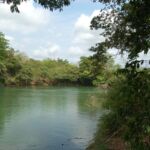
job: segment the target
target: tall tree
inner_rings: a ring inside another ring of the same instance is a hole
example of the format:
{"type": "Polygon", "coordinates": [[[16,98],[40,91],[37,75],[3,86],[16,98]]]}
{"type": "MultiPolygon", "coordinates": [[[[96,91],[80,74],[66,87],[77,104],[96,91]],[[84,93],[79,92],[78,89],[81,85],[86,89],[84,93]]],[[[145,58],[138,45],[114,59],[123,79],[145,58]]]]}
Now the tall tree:
{"type": "MultiPolygon", "coordinates": [[[[149,98],[150,98],[149,89],[149,83],[150,75],[148,70],[138,69],[143,62],[143,60],[139,61],[137,59],[140,53],[142,52],[146,54],[149,52],[150,46],[150,1],[148,0],[95,0],[101,2],[102,2],[106,5],[104,9],[100,11],[100,14],[94,18],[91,23],[91,29],[104,29],[102,34],[105,38],[105,41],[97,44],[93,49],[96,53],[97,57],[101,51],[105,51],[111,48],[117,48],[121,54],[127,51],[129,62],[126,63],[125,69],[121,70],[121,78],[118,77],[117,80],[112,87],[108,95],[108,101],[106,101],[107,108],[109,109],[109,113],[105,116],[102,122],[106,126],[100,129],[105,131],[106,139],[108,138],[107,136],[115,138],[116,135],[122,138],[129,143],[131,149],[136,150],[147,150],[150,148],[149,135],[150,135],[149,128],[150,113],[148,108],[150,107],[149,98]]],[[[99,142],[101,140],[98,138],[99,142]]]]}
{"type": "Polygon", "coordinates": [[[8,41],[6,40],[3,34],[3,33],[0,32],[0,62],[4,60],[7,54],[7,51],[6,50],[8,49],[9,45],[8,41]]]}
{"type": "MultiPolygon", "coordinates": [[[[150,114],[149,110],[150,106],[149,100],[150,96],[149,87],[149,83],[150,75],[148,71],[141,71],[138,69],[139,65],[143,61],[135,61],[141,52],[146,54],[149,52],[150,46],[150,0],[93,0],[93,2],[99,2],[105,4],[105,8],[101,10],[99,15],[94,18],[91,23],[91,29],[104,29],[102,34],[105,38],[105,41],[97,44],[91,49],[97,54],[98,58],[103,55],[98,55],[102,52],[106,52],[109,48],[114,48],[118,49],[120,53],[127,52],[129,60],[134,62],[126,64],[126,70],[125,79],[121,80],[118,86],[120,88],[115,91],[115,95],[111,94],[111,99],[115,102],[111,105],[109,105],[110,112],[108,122],[114,120],[114,123],[121,122],[120,126],[123,125],[122,135],[130,142],[133,147],[130,149],[143,150],[150,149],[149,135],[150,133],[150,125],[149,127],[150,114]],[[111,114],[115,114],[116,115],[112,117],[111,114]],[[118,118],[121,120],[116,120],[118,118]]],[[[51,10],[58,9],[62,10],[63,6],[69,5],[72,0],[40,0],[35,2],[37,2],[45,8],[49,8],[51,10]]],[[[3,0],[14,4],[10,7],[12,11],[19,11],[17,7],[18,4],[26,0],[3,0]]],[[[118,125],[117,127],[114,131],[118,130],[118,125]]],[[[114,127],[114,124],[110,127],[110,128],[114,127]]]]}
{"type": "Polygon", "coordinates": [[[130,59],[135,59],[138,55],[140,52],[144,52],[146,54],[148,53],[150,46],[150,8],[149,10],[150,5],[150,1],[148,0],[94,0],[97,1],[102,2],[106,4],[106,7],[102,10],[101,11],[99,15],[94,18],[93,19],[91,23],[91,28],[94,29],[100,29],[98,28],[104,29],[102,34],[105,38],[105,42],[99,44],[98,46],[105,45],[105,47],[110,48],[115,48],[121,51],[119,53],[128,52],[129,58],[130,59]]]}

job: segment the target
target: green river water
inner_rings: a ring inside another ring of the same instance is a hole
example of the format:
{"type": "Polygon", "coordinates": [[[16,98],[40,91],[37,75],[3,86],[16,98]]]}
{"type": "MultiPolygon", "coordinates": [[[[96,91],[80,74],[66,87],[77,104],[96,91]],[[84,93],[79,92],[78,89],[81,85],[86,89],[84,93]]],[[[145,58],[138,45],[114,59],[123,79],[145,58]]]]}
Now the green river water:
{"type": "Polygon", "coordinates": [[[99,89],[88,87],[48,87],[46,88],[0,88],[0,150],[84,150],[93,138],[99,118],[102,113],[101,109],[98,106],[100,99],[102,91],[99,89]]]}

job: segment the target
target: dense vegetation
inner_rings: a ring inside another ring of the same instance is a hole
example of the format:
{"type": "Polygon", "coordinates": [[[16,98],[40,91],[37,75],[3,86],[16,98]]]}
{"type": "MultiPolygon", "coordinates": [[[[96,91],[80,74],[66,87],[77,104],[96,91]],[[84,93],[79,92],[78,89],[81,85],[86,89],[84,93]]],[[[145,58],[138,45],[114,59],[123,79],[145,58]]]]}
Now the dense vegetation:
{"type": "Polygon", "coordinates": [[[102,117],[98,130],[96,134],[95,140],[93,145],[91,145],[90,149],[117,149],[146,150],[150,149],[150,83],[150,71],[148,67],[144,68],[143,64],[148,62],[150,60],[140,60],[139,55],[142,51],[145,55],[149,52],[150,46],[150,0],[100,0],[98,1],[103,2],[107,6],[102,10],[101,10],[100,14],[94,18],[91,23],[91,29],[104,29],[102,34],[105,38],[105,41],[99,43],[93,48],[97,53],[97,58],[100,52],[107,50],[111,48],[116,48],[122,55],[125,51],[128,56],[128,60],[124,69],[120,70],[116,73],[117,80],[114,80],[109,91],[104,105],[108,112],[102,117]]]}
{"type": "Polygon", "coordinates": [[[150,148],[150,91],[150,69],[141,69],[137,68],[137,64],[132,62],[133,70],[130,65],[125,69],[119,70],[116,74],[116,78],[112,84],[106,96],[106,100],[103,104],[104,109],[105,107],[106,113],[102,117],[99,124],[97,134],[96,132],[95,138],[93,144],[90,145],[88,149],[97,150],[101,149],[102,150],[112,149],[117,150],[115,149],[124,150],[149,150],[150,148]]]}
{"type": "MultiPolygon", "coordinates": [[[[142,68],[141,65],[145,60],[138,61],[138,57],[141,52],[145,54],[149,53],[150,45],[150,0],[92,0],[95,2],[100,2],[105,4],[105,8],[101,10],[99,15],[92,20],[91,25],[91,29],[104,29],[102,34],[105,38],[105,41],[97,44],[91,50],[95,52],[94,58],[94,62],[89,64],[93,67],[87,69],[82,76],[82,79],[87,79],[87,75],[89,78],[89,72],[94,74],[90,77],[90,81],[98,77],[96,73],[95,75],[94,68],[99,67],[99,63],[105,62],[105,55],[110,48],[116,48],[122,54],[127,51],[128,57],[128,61],[125,68],[118,73],[117,77],[117,81],[112,82],[110,91],[108,92],[108,96],[105,105],[108,110],[107,114],[103,117],[100,124],[99,129],[96,135],[94,145],[91,146],[91,149],[102,149],[102,145],[104,149],[119,149],[114,145],[121,145],[120,149],[145,150],[150,149],[150,105],[150,74],[148,68],[142,68]]],[[[40,4],[46,8],[50,8],[50,10],[59,8],[60,10],[64,6],[70,4],[71,0],[67,0],[59,1],[53,0],[42,3],[44,1],[40,0],[40,4]]],[[[15,9],[11,11],[18,11],[16,5],[22,1],[18,1],[18,3],[13,5],[15,9]]],[[[2,72],[6,69],[2,64],[2,72]]],[[[87,64],[89,60],[84,59],[87,64]]],[[[15,2],[15,0],[10,0],[10,2],[15,2]]],[[[83,65],[79,65],[82,67],[83,65]]]]}
{"type": "Polygon", "coordinates": [[[16,85],[20,86],[35,85],[54,85],[63,84],[68,85],[66,84],[79,85],[95,85],[107,83],[112,79],[107,76],[109,76],[113,77],[113,71],[115,70],[112,70],[113,65],[113,61],[111,58],[107,63],[107,55],[105,62],[102,63],[101,66],[94,65],[95,61],[94,57],[93,56],[87,57],[82,57],[80,63],[79,61],[79,65],[74,65],[70,63],[66,60],[58,59],[57,60],[47,59],[41,61],[28,58],[27,56],[15,50],[9,46],[9,42],[7,41],[2,33],[0,33],[0,83],[6,85],[16,85]],[[111,59],[111,63],[110,62],[111,59]]]}

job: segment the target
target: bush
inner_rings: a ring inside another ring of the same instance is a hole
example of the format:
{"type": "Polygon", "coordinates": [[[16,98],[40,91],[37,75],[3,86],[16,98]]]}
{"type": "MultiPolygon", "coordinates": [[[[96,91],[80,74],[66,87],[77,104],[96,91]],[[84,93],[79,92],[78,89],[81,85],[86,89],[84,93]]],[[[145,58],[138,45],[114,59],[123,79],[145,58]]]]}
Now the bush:
{"type": "Polygon", "coordinates": [[[102,120],[102,124],[101,127],[104,131],[105,136],[106,135],[110,135],[114,133],[115,132],[119,131],[118,133],[121,138],[128,142],[132,150],[146,150],[150,149],[150,140],[149,142],[150,134],[150,130],[149,132],[150,124],[150,74],[148,70],[144,69],[142,70],[125,70],[125,74],[120,76],[118,76],[118,79],[114,84],[111,89],[108,93],[108,98],[104,105],[106,109],[110,112],[104,116],[102,120]]]}
{"type": "Polygon", "coordinates": [[[32,75],[33,76],[30,68],[26,67],[21,69],[16,77],[16,81],[18,84],[24,86],[22,85],[26,85],[26,86],[31,84],[32,79],[32,75]]]}

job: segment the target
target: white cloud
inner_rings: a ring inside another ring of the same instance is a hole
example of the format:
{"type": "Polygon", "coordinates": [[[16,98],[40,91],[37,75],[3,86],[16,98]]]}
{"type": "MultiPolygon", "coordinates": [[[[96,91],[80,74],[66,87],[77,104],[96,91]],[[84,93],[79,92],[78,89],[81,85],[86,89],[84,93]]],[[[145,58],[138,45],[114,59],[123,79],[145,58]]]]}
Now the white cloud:
{"type": "Polygon", "coordinates": [[[80,44],[80,43],[85,43],[86,44],[87,43],[87,40],[89,41],[89,40],[93,40],[95,38],[93,34],[86,32],[85,33],[82,33],[82,32],[77,35],[77,36],[75,36],[73,43],[78,44],[78,43],[80,44]],[[85,42],[86,42],[86,43],[85,42]]]}
{"type": "Polygon", "coordinates": [[[35,50],[30,54],[32,58],[35,58],[41,60],[45,58],[49,58],[56,59],[57,57],[58,51],[59,53],[60,47],[56,44],[49,44],[48,46],[44,48],[40,48],[39,50],[35,50]]]}
{"type": "MultiPolygon", "coordinates": [[[[98,15],[100,12],[97,10],[95,10],[90,16],[83,14],[79,17],[75,24],[75,34],[74,32],[75,36],[74,34],[75,37],[73,43],[76,44],[85,44],[83,45],[87,47],[86,48],[92,47],[91,46],[99,41],[100,35],[99,35],[101,31],[100,30],[98,31],[90,30],[90,27],[91,21],[93,17],[98,15]]],[[[103,40],[102,38],[101,40],[103,40]]]]}
{"type": "Polygon", "coordinates": [[[71,46],[68,51],[69,51],[69,54],[72,54],[73,57],[77,57],[78,59],[78,61],[81,56],[90,56],[88,55],[93,54],[88,50],[97,43],[104,40],[104,38],[103,37],[99,35],[102,31],[103,30],[91,30],[90,27],[91,21],[93,17],[98,15],[100,12],[97,10],[96,10],[90,15],[81,14],[79,18],[76,21],[74,27],[74,36],[72,41],[71,46]]]}
{"type": "Polygon", "coordinates": [[[92,18],[100,12],[95,10],[91,15],[81,14],[79,17],[78,14],[71,14],[74,16],[73,19],[66,21],[67,15],[65,13],[63,14],[64,11],[60,13],[53,13],[40,7],[35,7],[31,0],[21,4],[20,9],[21,12],[19,14],[10,12],[10,7],[4,4],[0,5],[0,11],[1,9],[0,18],[0,27],[1,31],[5,33],[6,36],[10,41],[11,46],[18,50],[18,49],[22,52],[26,53],[30,57],[35,59],[54,58],[62,58],[67,59],[72,62],[77,62],[81,56],[88,56],[92,53],[89,52],[89,48],[102,39],[99,35],[99,31],[90,31],[90,23],[92,18]],[[47,45],[47,41],[52,44],[47,45]],[[78,18],[75,21],[74,18],[78,18]]]}
{"type": "Polygon", "coordinates": [[[75,24],[75,28],[78,29],[78,28],[81,29],[85,30],[89,30],[91,18],[90,17],[83,14],[78,18],[78,19],[76,23],[75,24]]]}
{"type": "Polygon", "coordinates": [[[69,52],[71,55],[78,56],[84,55],[84,51],[79,47],[70,47],[69,52]]]}
{"type": "Polygon", "coordinates": [[[101,11],[97,10],[93,11],[93,12],[90,16],[83,14],[82,13],[75,24],[75,28],[81,28],[79,29],[89,30],[90,29],[90,25],[91,21],[93,18],[93,17],[97,16],[100,12],[101,11]]]}
{"type": "Polygon", "coordinates": [[[0,15],[0,29],[2,30],[13,31],[17,32],[17,31],[21,33],[29,33],[35,31],[43,25],[46,25],[47,23],[48,17],[50,17],[50,13],[46,10],[41,8],[37,8],[33,6],[33,1],[26,1],[28,2],[23,2],[19,7],[20,13],[11,13],[10,10],[10,6],[6,4],[1,4],[0,7],[1,12],[0,15]]]}

